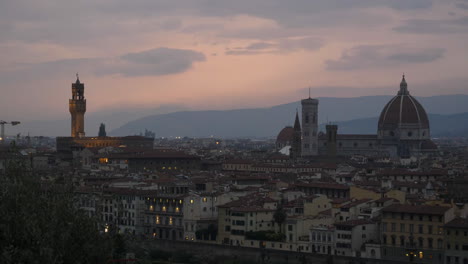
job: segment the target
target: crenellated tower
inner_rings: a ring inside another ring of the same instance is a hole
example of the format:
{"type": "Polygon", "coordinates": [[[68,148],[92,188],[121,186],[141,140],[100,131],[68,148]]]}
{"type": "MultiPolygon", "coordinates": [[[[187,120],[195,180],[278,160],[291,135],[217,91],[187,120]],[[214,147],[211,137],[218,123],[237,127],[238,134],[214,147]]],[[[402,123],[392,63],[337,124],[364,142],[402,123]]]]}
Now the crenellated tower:
{"type": "Polygon", "coordinates": [[[72,83],[72,99],[69,99],[69,110],[71,114],[71,137],[85,137],[84,126],[84,117],[86,110],[86,100],[84,96],[84,84],[80,82],[79,78],[77,73],[77,79],[75,83],[72,83]]]}

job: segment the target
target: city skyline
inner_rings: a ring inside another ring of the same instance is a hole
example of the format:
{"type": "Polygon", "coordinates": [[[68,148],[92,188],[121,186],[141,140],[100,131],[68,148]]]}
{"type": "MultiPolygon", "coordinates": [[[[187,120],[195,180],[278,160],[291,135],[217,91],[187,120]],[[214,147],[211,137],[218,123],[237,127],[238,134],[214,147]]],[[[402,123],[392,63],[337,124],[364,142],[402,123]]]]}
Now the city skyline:
{"type": "Polygon", "coordinates": [[[354,1],[345,3],[325,1],[299,1],[289,6],[286,2],[260,0],[232,3],[219,0],[216,5],[208,1],[194,1],[165,4],[161,1],[140,1],[130,4],[121,1],[67,3],[18,1],[2,4],[0,23],[5,30],[0,40],[0,51],[3,59],[0,63],[1,90],[5,99],[0,106],[5,119],[51,120],[63,117],[66,99],[70,97],[69,87],[77,70],[87,87],[87,97],[93,100],[88,112],[97,112],[104,109],[173,107],[194,110],[264,107],[293,101],[307,96],[307,90],[310,86],[313,97],[351,97],[369,95],[393,95],[398,78],[403,72],[407,73],[411,93],[417,96],[428,96],[446,94],[467,94],[466,79],[464,71],[467,15],[467,1],[354,1]]]}

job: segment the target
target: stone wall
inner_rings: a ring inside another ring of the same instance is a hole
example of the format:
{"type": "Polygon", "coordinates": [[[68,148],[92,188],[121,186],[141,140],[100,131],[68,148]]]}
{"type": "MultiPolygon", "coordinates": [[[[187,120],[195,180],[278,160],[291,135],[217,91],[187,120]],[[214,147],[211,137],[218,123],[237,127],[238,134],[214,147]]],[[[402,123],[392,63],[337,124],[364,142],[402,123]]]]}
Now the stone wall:
{"type": "Polygon", "coordinates": [[[157,250],[175,253],[180,252],[192,254],[201,259],[206,260],[206,263],[223,263],[227,261],[230,263],[260,263],[281,264],[279,263],[298,264],[306,263],[313,264],[326,264],[330,263],[337,264],[373,264],[408,263],[373,259],[365,259],[349,257],[331,256],[308,253],[304,253],[292,251],[286,251],[229,246],[196,242],[177,241],[165,240],[143,240],[139,241],[132,241],[130,248],[142,250],[146,251],[157,250]]]}

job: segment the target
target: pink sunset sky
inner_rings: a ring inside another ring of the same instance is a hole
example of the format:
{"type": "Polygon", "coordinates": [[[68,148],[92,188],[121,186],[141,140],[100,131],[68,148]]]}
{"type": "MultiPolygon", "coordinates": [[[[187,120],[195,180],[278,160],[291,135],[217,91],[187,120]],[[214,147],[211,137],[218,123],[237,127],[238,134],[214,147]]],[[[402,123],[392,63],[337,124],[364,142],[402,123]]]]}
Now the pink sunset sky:
{"type": "Polygon", "coordinates": [[[117,108],[154,108],[166,105],[175,105],[190,109],[225,109],[268,106],[295,101],[307,96],[307,87],[311,87],[312,97],[349,97],[371,95],[396,94],[402,72],[406,74],[410,92],[417,96],[468,93],[468,0],[216,0],[83,0],[79,1],[57,0],[16,0],[1,2],[0,7],[0,105],[1,119],[52,119],[68,117],[68,101],[71,83],[75,81],[75,73],[79,72],[81,81],[85,83],[85,95],[88,101],[88,112],[117,108]]]}

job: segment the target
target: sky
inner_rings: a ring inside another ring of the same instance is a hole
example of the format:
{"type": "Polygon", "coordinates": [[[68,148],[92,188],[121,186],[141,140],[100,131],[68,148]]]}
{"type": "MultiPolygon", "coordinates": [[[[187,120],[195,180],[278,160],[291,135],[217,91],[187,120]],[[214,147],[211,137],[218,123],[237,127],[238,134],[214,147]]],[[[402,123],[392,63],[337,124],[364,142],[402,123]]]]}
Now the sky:
{"type": "Polygon", "coordinates": [[[204,110],[270,106],[295,101],[308,96],[309,86],[313,97],[348,97],[397,93],[402,73],[406,74],[410,92],[418,96],[431,96],[445,94],[468,94],[467,58],[468,54],[468,0],[210,0],[79,0],[17,0],[0,2],[0,120],[50,120],[68,117],[68,100],[71,96],[71,84],[79,72],[80,80],[84,83],[89,112],[110,111],[118,109],[152,108],[178,106],[184,109],[204,110]]]}

